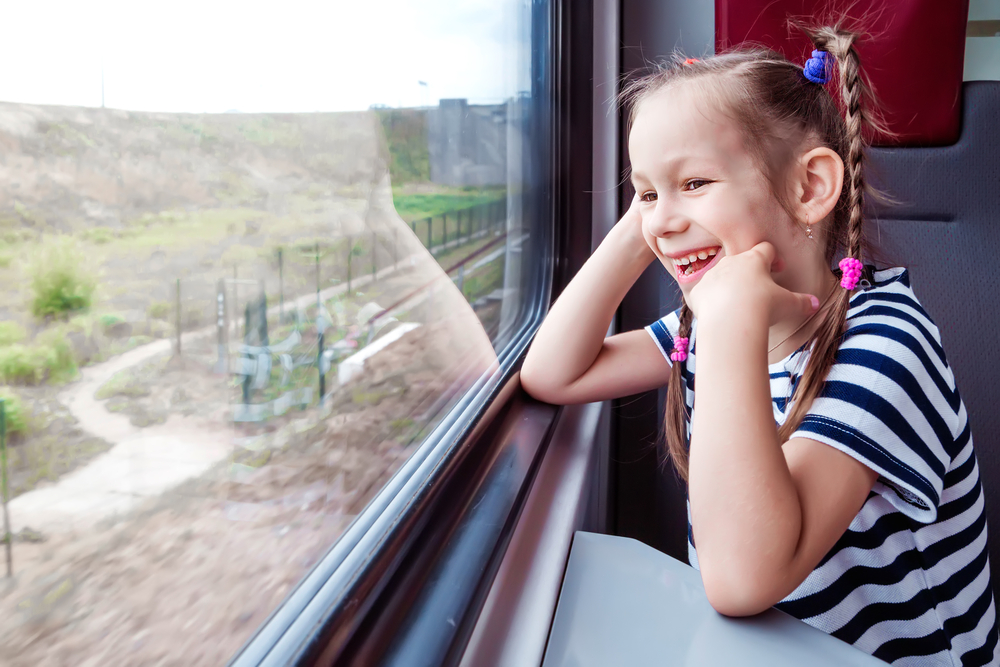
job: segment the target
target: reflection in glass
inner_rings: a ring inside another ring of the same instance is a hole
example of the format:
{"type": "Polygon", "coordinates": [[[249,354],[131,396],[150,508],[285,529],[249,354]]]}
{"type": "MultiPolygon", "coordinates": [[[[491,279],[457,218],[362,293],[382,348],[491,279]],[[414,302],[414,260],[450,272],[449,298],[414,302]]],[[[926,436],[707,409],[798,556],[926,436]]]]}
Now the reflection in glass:
{"type": "MultiPolygon", "coordinates": [[[[487,3],[469,14],[429,1],[398,41],[361,33],[377,21],[355,6],[327,19],[355,22],[354,53],[404,62],[411,53],[428,72],[398,91],[396,75],[361,106],[331,102],[325,113],[306,108],[257,53],[235,63],[234,107],[226,106],[224,85],[201,98],[180,84],[185,57],[173,81],[134,76],[145,56],[159,77],[171,66],[155,48],[105,60],[110,109],[52,87],[27,98],[0,93],[0,162],[0,396],[6,399],[14,577],[0,581],[0,653],[13,664],[222,664],[246,641],[476,380],[497,368],[497,355],[521,323],[532,238],[523,213],[522,143],[531,119],[526,23],[521,2],[487,3]],[[246,71],[267,70],[276,113],[246,71]],[[432,30],[454,50],[442,53],[420,29],[432,30]],[[241,99],[258,112],[191,113],[238,108],[241,99]]],[[[232,13],[213,6],[202,15],[201,35],[232,35],[232,13]]],[[[319,69],[334,87],[367,67],[342,58],[319,69]]],[[[295,82],[303,65],[277,48],[272,56],[295,82]]],[[[221,71],[225,50],[200,51],[201,69],[221,71]]],[[[135,36],[140,17],[122,14],[115,28],[135,36]]],[[[152,44],[164,39],[154,23],[141,22],[152,44]]],[[[295,22],[277,17],[275,35],[295,22]]]]}

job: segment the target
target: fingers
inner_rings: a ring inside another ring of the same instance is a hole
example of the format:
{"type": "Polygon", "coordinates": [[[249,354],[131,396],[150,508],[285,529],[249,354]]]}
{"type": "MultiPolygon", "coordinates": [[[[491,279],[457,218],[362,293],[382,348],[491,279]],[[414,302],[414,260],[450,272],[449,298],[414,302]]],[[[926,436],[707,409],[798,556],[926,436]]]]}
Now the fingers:
{"type": "Polygon", "coordinates": [[[757,252],[765,261],[765,266],[770,267],[774,262],[776,254],[774,246],[768,242],[764,241],[754,246],[751,250],[753,252],[757,252]]]}
{"type": "Polygon", "coordinates": [[[779,287],[777,296],[773,303],[775,319],[783,319],[787,317],[798,318],[811,315],[819,309],[820,301],[815,295],[792,292],[779,287]]]}

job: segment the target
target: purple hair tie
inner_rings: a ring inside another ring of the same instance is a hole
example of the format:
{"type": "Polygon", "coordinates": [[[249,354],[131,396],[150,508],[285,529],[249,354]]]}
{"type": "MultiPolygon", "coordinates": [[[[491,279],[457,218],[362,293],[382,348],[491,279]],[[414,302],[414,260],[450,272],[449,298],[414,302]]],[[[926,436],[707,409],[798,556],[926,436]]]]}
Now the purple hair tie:
{"type": "Polygon", "coordinates": [[[828,79],[827,66],[830,55],[827,51],[817,50],[812,50],[812,57],[808,59],[803,69],[803,75],[810,81],[822,85],[827,83],[828,79]]]}

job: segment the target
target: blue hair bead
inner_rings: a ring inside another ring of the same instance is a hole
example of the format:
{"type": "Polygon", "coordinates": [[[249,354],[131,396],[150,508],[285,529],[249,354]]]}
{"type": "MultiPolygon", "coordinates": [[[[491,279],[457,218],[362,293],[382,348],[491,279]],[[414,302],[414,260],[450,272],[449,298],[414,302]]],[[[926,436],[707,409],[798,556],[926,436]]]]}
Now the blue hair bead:
{"type": "Polygon", "coordinates": [[[830,55],[827,51],[815,50],[812,53],[812,57],[808,59],[803,69],[803,75],[811,82],[823,85],[827,83],[828,79],[827,65],[830,55]]]}

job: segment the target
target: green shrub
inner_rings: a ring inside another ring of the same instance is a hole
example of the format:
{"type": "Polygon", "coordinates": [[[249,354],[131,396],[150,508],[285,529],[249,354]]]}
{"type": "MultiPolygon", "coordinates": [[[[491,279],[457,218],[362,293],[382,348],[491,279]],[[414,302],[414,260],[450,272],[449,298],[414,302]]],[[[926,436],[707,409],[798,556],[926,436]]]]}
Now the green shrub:
{"type": "Polygon", "coordinates": [[[45,380],[48,375],[48,369],[55,364],[55,356],[52,350],[38,346],[27,346],[20,343],[0,348],[0,381],[12,384],[38,384],[45,380]]]}
{"type": "Polygon", "coordinates": [[[24,406],[19,396],[10,389],[5,387],[0,387],[0,399],[4,399],[4,404],[6,431],[8,435],[23,434],[27,432],[27,420],[24,406]]]}
{"type": "Polygon", "coordinates": [[[173,310],[173,305],[167,301],[159,301],[151,304],[147,310],[147,314],[150,319],[167,320],[170,316],[173,310]]]}
{"type": "Polygon", "coordinates": [[[125,321],[123,317],[115,314],[105,314],[100,316],[99,321],[103,329],[106,330],[125,321]]]}
{"type": "Polygon", "coordinates": [[[62,383],[73,379],[76,375],[78,370],[75,355],[71,344],[63,331],[59,329],[50,329],[39,334],[36,338],[35,342],[37,346],[48,350],[51,361],[47,369],[49,381],[53,383],[62,383]]]}
{"type": "Polygon", "coordinates": [[[29,268],[32,296],[31,311],[38,318],[65,314],[85,310],[90,307],[96,283],[94,276],[86,269],[87,257],[69,237],[63,237],[47,243],[40,248],[29,268]]]}
{"type": "Polygon", "coordinates": [[[27,334],[25,330],[19,323],[11,321],[2,321],[0,324],[0,346],[10,345],[16,343],[20,343],[25,339],[27,334]]]}
{"type": "Polygon", "coordinates": [[[33,345],[13,344],[0,348],[0,382],[11,384],[21,384],[36,385],[46,381],[57,383],[68,381],[76,375],[77,366],[71,345],[60,330],[49,330],[40,334],[33,345]]]}

